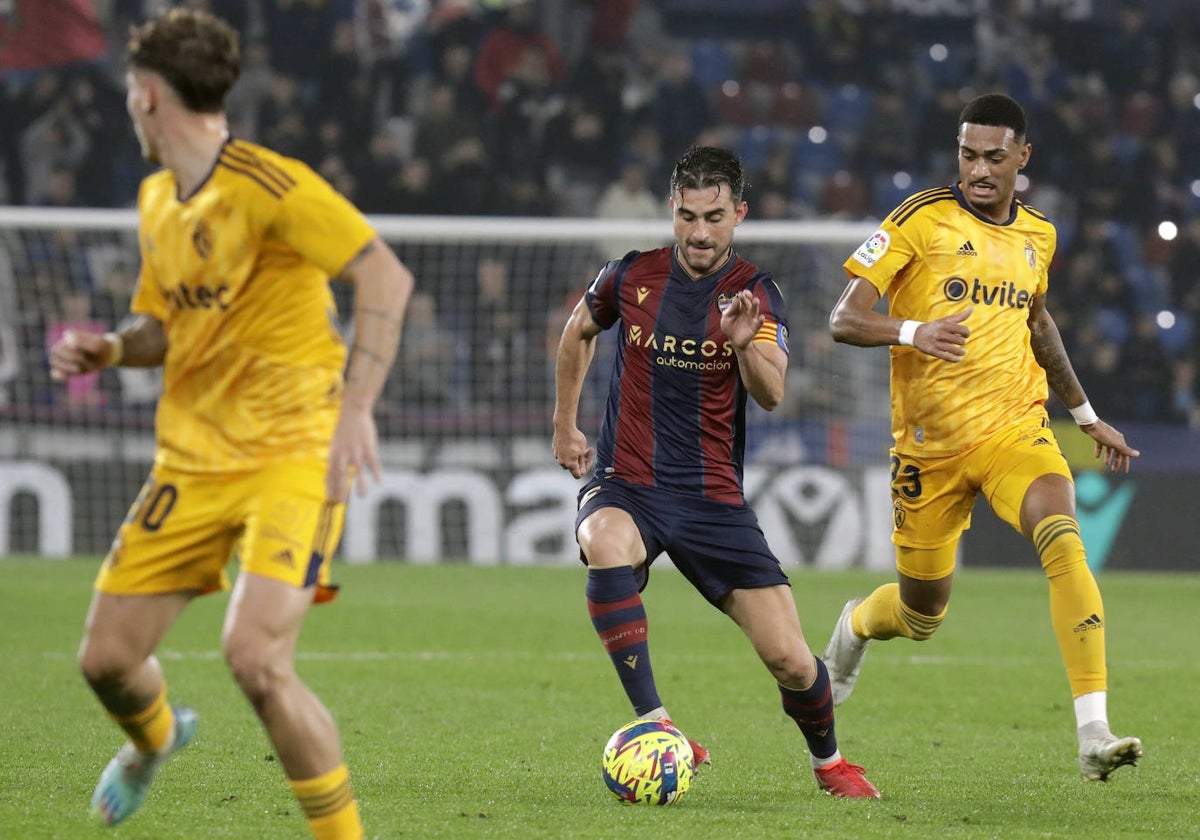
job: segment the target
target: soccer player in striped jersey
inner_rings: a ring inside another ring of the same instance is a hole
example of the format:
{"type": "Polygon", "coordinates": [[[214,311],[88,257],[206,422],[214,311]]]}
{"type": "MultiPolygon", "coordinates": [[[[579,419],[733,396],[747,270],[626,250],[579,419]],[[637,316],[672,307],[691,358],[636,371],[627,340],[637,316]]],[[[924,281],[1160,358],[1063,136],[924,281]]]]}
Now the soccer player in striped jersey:
{"type": "Polygon", "coordinates": [[[846,604],[824,654],[838,704],[851,694],[869,639],[928,639],[943,621],[950,598],[957,546],[980,492],[996,514],[1031,541],[1049,580],[1051,620],[1074,699],[1079,765],[1084,779],[1105,781],[1118,766],[1136,763],[1143,750],[1138,738],[1113,736],[1108,723],[1104,610],[1098,586],[1087,564],[1075,511],[1073,479],[1048,422],[1045,400],[1052,389],[1112,471],[1127,471],[1137,452],[1116,429],[1098,418],[1077,378],[1046,304],[1047,273],[1056,245],[1056,229],[1043,215],[1014,197],[1018,173],[1031,159],[1024,112],[1018,102],[1003,94],[987,94],[970,101],[960,115],[958,134],[959,180],[951,186],[919,192],[901,204],[843,264],[850,280],[829,318],[835,340],[858,346],[891,346],[893,536],[899,581],[846,604]],[[887,315],[874,309],[883,294],[889,299],[887,315]]]}
{"type": "Polygon", "coordinates": [[[163,167],[144,181],[139,192],[141,271],[131,308],[137,320],[119,333],[66,335],[51,349],[51,375],[62,379],[109,365],[164,366],[164,387],[157,407],[155,464],[98,574],[79,657],[85,679],[129,741],[103,771],[91,809],[107,825],[119,823],[137,811],[158,768],[195,736],[196,714],[188,707],[171,705],[155,648],[192,597],[227,587],[226,566],[236,550],[241,566],[224,621],[222,648],[233,675],[261,721],[316,838],[360,838],[363,830],[333,718],[295,672],[292,658],[309,606],[332,597],[328,566],[342,527],[344,503],[352,485],[380,472],[373,407],[394,359],[413,279],[354,206],[305,165],[252,143],[229,139],[223,103],[239,72],[238,38],[228,25],[208,13],[175,9],[130,32],[127,108],[145,158],[163,167]],[[354,345],[348,352],[338,332],[330,278],[354,283],[354,345]]]}
{"type": "MultiPolygon", "coordinates": [[[[638,718],[669,718],[655,684],[647,638],[647,618],[641,595],[652,563],[664,551],[697,591],[740,626],[777,682],[784,711],[795,720],[807,742],[818,787],[838,797],[879,798],[878,790],[837,750],[831,689],[825,667],[805,642],[787,577],[768,545],[742,490],[746,403],[749,397],[770,411],[782,400],[787,359],[787,308],[772,277],[732,251],[733,230],[747,215],[741,162],[727,150],[699,146],[686,152],[674,167],[669,190],[676,245],[646,252],[632,252],[605,265],[574,309],[563,332],[557,354],[553,450],[557,462],[577,479],[596,469],[580,491],[575,533],[588,571],[586,597],[590,616],[638,718]],[[576,424],[580,393],[600,332],[616,326],[620,337],[604,418],[594,450],[576,424]]],[[[708,761],[708,751],[692,741],[697,766],[708,761]]]]}

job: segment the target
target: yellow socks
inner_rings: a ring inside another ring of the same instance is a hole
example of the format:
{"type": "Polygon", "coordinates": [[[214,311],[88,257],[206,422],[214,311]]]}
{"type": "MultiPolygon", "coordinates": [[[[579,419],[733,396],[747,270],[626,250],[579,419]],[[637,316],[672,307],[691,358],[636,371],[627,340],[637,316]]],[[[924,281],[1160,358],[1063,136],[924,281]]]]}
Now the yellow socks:
{"type": "Polygon", "coordinates": [[[357,805],[351,790],[347,766],[343,764],[331,771],[315,778],[288,781],[306,816],[312,833],[316,840],[361,840],[363,832],[357,805]]]}
{"type": "Polygon", "coordinates": [[[1069,516],[1055,515],[1042,520],[1034,527],[1032,539],[1049,581],[1051,622],[1061,651],[1073,697],[1107,689],[1103,605],[1098,586],[1086,562],[1086,557],[1077,522],[1069,516]]]}
{"type": "Polygon", "coordinates": [[[879,587],[851,613],[851,627],[855,634],[861,638],[884,640],[900,636],[919,641],[925,640],[931,637],[946,615],[946,610],[935,616],[928,616],[915,612],[901,602],[898,583],[890,583],[879,587]]]}
{"type": "Polygon", "coordinates": [[[125,732],[138,751],[147,754],[156,753],[166,746],[173,736],[174,724],[174,713],[166,701],[166,688],[164,683],[157,696],[148,707],[140,712],[125,716],[109,714],[112,718],[125,732]]]}

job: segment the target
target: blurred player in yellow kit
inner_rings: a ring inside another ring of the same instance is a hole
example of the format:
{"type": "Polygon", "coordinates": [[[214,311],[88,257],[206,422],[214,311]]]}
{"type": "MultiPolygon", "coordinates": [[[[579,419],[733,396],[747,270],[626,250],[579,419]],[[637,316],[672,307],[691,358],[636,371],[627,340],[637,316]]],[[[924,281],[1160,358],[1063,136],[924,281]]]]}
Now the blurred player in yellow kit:
{"type": "Polygon", "coordinates": [[[235,552],[241,564],[223,627],[222,647],[231,671],[265,728],[315,838],[360,838],[363,832],[334,719],[294,671],[294,650],[309,606],[333,596],[327,569],[342,529],[344,504],[352,484],[380,474],[373,408],[397,349],[413,277],[351,203],[302,163],[229,136],[223,104],[239,73],[239,38],[226,23],[205,12],[175,9],[131,31],[127,68],[128,110],[145,158],[164,167],[144,181],[139,194],[141,273],[131,308],[137,319],[117,334],[69,333],[51,349],[51,374],[59,380],[109,365],[164,366],[164,384],[156,415],[156,453],[152,472],[115,539],[96,581],[79,657],[85,679],[128,740],[103,772],[91,807],[105,824],[117,824],[138,810],[159,767],[194,737],[197,716],[190,708],[171,705],[155,648],[193,596],[228,587],[224,569],[235,552]],[[354,283],[354,342],[348,353],[338,331],[330,278],[354,283]]]}
{"type": "Polygon", "coordinates": [[[1127,471],[1137,453],[1120,432],[1098,418],[1073,370],[1054,322],[1046,308],[1047,274],[1056,246],[1056,228],[1043,216],[1014,197],[1017,175],[1030,159],[1024,111],[1017,102],[1001,94],[986,94],[967,104],[958,125],[959,181],[952,186],[917,193],[901,204],[843,265],[851,280],[830,315],[834,339],[857,346],[891,345],[893,535],[899,580],[845,606],[824,655],[837,704],[845,700],[853,689],[869,639],[929,639],[946,615],[959,539],[968,526],[976,495],[982,493],[995,513],[1032,542],[1049,581],[1051,622],[1061,651],[1074,701],[1081,774],[1088,780],[1104,780],[1119,766],[1136,763],[1143,750],[1138,738],[1113,736],[1108,724],[1103,603],[1088,565],[1075,514],[1072,476],[1049,425],[1044,403],[1053,389],[1110,469],[1127,471]],[[888,315],[873,309],[886,293],[888,315]]]}

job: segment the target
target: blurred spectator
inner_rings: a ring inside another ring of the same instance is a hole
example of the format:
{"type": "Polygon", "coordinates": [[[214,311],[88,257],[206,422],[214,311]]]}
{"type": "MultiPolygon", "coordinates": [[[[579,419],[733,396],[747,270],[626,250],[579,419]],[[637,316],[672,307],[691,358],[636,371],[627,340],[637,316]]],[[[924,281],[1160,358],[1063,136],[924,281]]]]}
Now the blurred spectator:
{"type": "MultiPolygon", "coordinates": [[[[1076,374],[1086,393],[1105,396],[1106,412],[1111,413],[1114,418],[1128,419],[1132,416],[1125,398],[1127,396],[1120,369],[1121,344],[1110,335],[1105,334],[1096,321],[1087,321],[1081,325],[1069,347],[1076,374]]],[[[1068,416],[1062,406],[1053,400],[1047,403],[1051,410],[1064,417],[1068,416]]]]}
{"type": "Polygon", "coordinates": [[[586,216],[593,208],[600,192],[612,176],[616,147],[603,110],[580,94],[572,93],[567,97],[564,109],[550,118],[545,129],[545,165],[549,183],[559,197],[559,215],[586,216]]]}
{"type": "MultiPolygon", "coordinates": [[[[860,134],[855,156],[855,175],[868,180],[877,175],[890,175],[895,172],[910,169],[919,158],[919,151],[915,143],[915,121],[911,104],[907,96],[898,91],[885,91],[876,96],[874,112],[860,134]]],[[[957,140],[952,136],[944,136],[942,143],[952,149],[957,149],[957,140]]],[[[957,119],[951,125],[957,125],[957,119]]]]}
{"type": "MultiPolygon", "coordinates": [[[[490,211],[489,204],[492,198],[490,187],[490,161],[483,137],[483,130],[477,115],[459,105],[455,86],[443,81],[437,81],[430,87],[424,111],[416,123],[413,152],[417,159],[423,160],[428,171],[425,177],[437,199],[437,205],[427,203],[425,211],[409,210],[404,212],[435,212],[457,214],[478,214],[490,211]]],[[[418,172],[410,169],[405,178],[408,182],[403,190],[420,192],[418,172]]]]}
{"type": "Polygon", "coordinates": [[[625,102],[626,92],[629,82],[625,52],[620,49],[593,49],[584,52],[573,66],[564,87],[572,97],[577,97],[583,101],[585,107],[598,112],[603,121],[605,141],[610,144],[614,151],[623,139],[624,120],[627,110],[625,102]]]}
{"type": "Polygon", "coordinates": [[[66,95],[71,103],[72,113],[87,136],[88,140],[86,153],[76,168],[76,184],[78,191],[78,203],[92,207],[112,206],[114,202],[114,159],[125,147],[130,133],[128,123],[123,113],[124,97],[103,74],[96,72],[76,73],[66,81],[66,95]]]}
{"type": "Polygon", "coordinates": [[[477,261],[475,299],[469,317],[470,382],[475,405],[480,408],[501,410],[521,407],[525,396],[528,366],[528,339],[522,317],[521,304],[512,293],[508,264],[501,258],[485,254],[477,261]]]}
{"type": "Polygon", "coordinates": [[[509,0],[503,19],[485,35],[479,45],[474,67],[474,79],[486,102],[496,109],[502,105],[501,90],[525,62],[527,53],[532,50],[538,52],[548,83],[555,84],[563,79],[564,59],[557,44],[541,27],[534,0],[509,0]]]}
{"type": "Polygon", "coordinates": [[[497,93],[497,109],[494,116],[495,141],[494,158],[500,178],[500,194],[517,213],[516,207],[527,204],[527,196],[517,194],[532,184],[540,195],[543,189],[546,126],[564,107],[562,98],[555,85],[548,57],[540,48],[529,46],[521,52],[519,60],[497,93]]]}
{"type": "Polygon", "coordinates": [[[716,115],[708,94],[694,78],[691,58],[684,50],[676,49],[664,56],[654,98],[652,115],[664,156],[672,160],[693,144],[700,131],[716,124],[716,115]]]}
{"type": "Polygon", "coordinates": [[[470,46],[452,41],[439,55],[438,69],[434,80],[451,86],[455,93],[455,103],[464,111],[482,116],[487,110],[486,100],[474,82],[473,69],[474,55],[470,46]]]}
{"type": "Polygon", "coordinates": [[[1162,40],[1148,27],[1147,12],[1142,0],[1122,0],[1115,27],[1106,28],[1093,48],[1096,65],[1103,77],[1107,88],[1121,98],[1134,90],[1163,91],[1167,76],[1167,54],[1162,40]]]}
{"type": "Polygon", "coordinates": [[[267,91],[267,95],[261,104],[259,116],[259,133],[261,141],[283,154],[299,158],[303,156],[308,141],[307,128],[309,113],[301,98],[301,87],[298,78],[277,70],[272,76],[267,91]]]}
{"type": "Polygon", "coordinates": [[[396,139],[386,127],[379,127],[371,137],[366,156],[354,163],[354,173],[358,186],[357,205],[366,213],[391,213],[394,203],[393,198],[398,188],[402,161],[396,139]]]}
{"type": "Polygon", "coordinates": [[[439,201],[439,195],[433,188],[433,179],[431,166],[427,158],[419,157],[410,157],[402,162],[395,191],[391,199],[389,213],[413,215],[447,213],[452,211],[444,201],[439,201]]]}
{"type": "Polygon", "coordinates": [[[833,173],[825,182],[817,198],[817,210],[819,214],[833,218],[852,220],[866,218],[871,209],[869,189],[857,171],[842,169],[833,173]]]}
{"type": "Polygon", "coordinates": [[[10,0],[1,6],[0,23],[0,77],[20,81],[35,77],[47,68],[76,68],[95,65],[108,54],[108,44],[103,22],[92,0],[10,0]]]}
{"type": "Polygon", "coordinates": [[[329,0],[257,0],[263,19],[263,28],[270,50],[273,66],[278,72],[295,79],[307,97],[315,93],[324,65],[324,60],[314,60],[319,56],[323,57],[329,54],[330,34],[337,28],[338,23],[349,18],[353,11],[352,4],[333,2],[329,0]]]}
{"type": "Polygon", "coordinates": [[[1114,405],[1124,404],[1127,408],[1129,419],[1145,422],[1165,422],[1173,419],[1170,401],[1173,386],[1171,364],[1163,349],[1154,315],[1150,313],[1140,313],[1135,317],[1133,333],[1121,349],[1119,364],[1127,395],[1127,400],[1113,400],[1114,405]]]}
{"type": "Polygon", "coordinates": [[[413,75],[410,62],[410,44],[421,29],[430,9],[430,0],[359,0],[355,3],[356,13],[353,25],[357,50],[345,53],[347,59],[353,58],[355,54],[370,76],[372,89],[376,92],[383,114],[389,116],[405,113],[408,109],[410,89],[413,75]]]}
{"type": "Polygon", "coordinates": [[[1194,430],[1200,428],[1200,396],[1197,391],[1198,384],[1196,359],[1191,355],[1185,355],[1172,361],[1172,381],[1171,410],[1172,418],[1187,425],[1194,430]]]}
{"type": "MultiPolygon", "coordinates": [[[[316,110],[323,115],[337,115],[343,112],[345,98],[357,83],[363,83],[370,92],[368,98],[369,121],[374,124],[383,108],[379,98],[376,94],[379,82],[374,78],[376,70],[369,55],[361,55],[362,41],[368,37],[356,30],[356,22],[351,20],[338,20],[329,36],[329,46],[323,58],[324,65],[317,83],[316,110]]],[[[386,80],[389,85],[392,81],[389,76],[386,80]]]]}
{"type": "Polygon", "coordinates": [[[1053,107],[1054,103],[1065,94],[1068,86],[1068,76],[1065,67],[1057,55],[1054,43],[1049,34],[1042,32],[1032,32],[1009,57],[1001,79],[1007,92],[1021,103],[1031,113],[1038,114],[1053,107]]]}
{"type": "Polygon", "coordinates": [[[408,314],[402,336],[395,374],[390,377],[385,387],[384,398],[386,403],[395,408],[445,409],[458,407],[460,389],[455,374],[457,348],[454,336],[442,324],[437,315],[434,298],[429,292],[415,291],[410,298],[408,314]]]}
{"type": "MultiPolygon", "coordinates": [[[[1172,77],[1168,86],[1168,94],[1165,100],[1162,121],[1163,131],[1174,140],[1177,153],[1182,160],[1191,161],[1200,159],[1200,109],[1196,103],[1200,93],[1200,76],[1195,73],[1181,70],[1172,77]]],[[[1196,61],[1200,61],[1200,50],[1197,51],[1196,61]]]]}
{"type": "MultiPolygon", "coordinates": [[[[629,159],[620,167],[620,175],[603,191],[595,208],[595,217],[605,219],[666,221],[670,214],[666,200],[658,197],[648,188],[645,170],[642,164],[636,160],[629,159]]],[[[618,259],[631,250],[646,251],[661,247],[668,243],[660,237],[642,237],[644,238],[606,240],[599,244],[601,260],[618,259]]]]}
{"type": "Polygon", "coordinates": [[[85,204],[78,193],[75,170],[65,165],[57,165],[50,173],[45,193],[40,204],[48,207],[75,208],[85,204]]]}
{"type": "Polygon", "coordinates": [[[585,42],[590,47],[599,47],[606,50],[610,49],[617,50],[627,42],[634,16],[640,4],[640,0],[576,0],[582,5],[589,6],[592,10],[585,42]]]}
{"type": "Polygon", "coordinates": [[[85,126],[75,115],[70,98],[64,90],[51,104],[48,110],[32,122],[20,137],[21,158],[25,181],[26,199],[29,204],[40,205],[48,201],[52,176],[55,170],[63,168],[73,171],[82,164],[90,152],[91,142],[85,126]]]}
{"type": "MultiPolygon", "coordinates": [[[[1020,13],[1022,0],[998,0],[989,4],[975,19],[973,34],[975,72],[978,77],[993,82],[1001,77],[1012,55],[1019,53],[1032,34],[1029,24],[1020,13]]],[[[946,124],[954,125],[954,120],[946,124]]]]}
{"type": "Polygon", "coordinates": [[[1183,226],[1171,252],[1168,269],[1170,302],[1172,306],[1189,314],[1193,320],[1196,329],[1200,334],[1200,215],[1196,215],[1187,221],[1183,226]]]}

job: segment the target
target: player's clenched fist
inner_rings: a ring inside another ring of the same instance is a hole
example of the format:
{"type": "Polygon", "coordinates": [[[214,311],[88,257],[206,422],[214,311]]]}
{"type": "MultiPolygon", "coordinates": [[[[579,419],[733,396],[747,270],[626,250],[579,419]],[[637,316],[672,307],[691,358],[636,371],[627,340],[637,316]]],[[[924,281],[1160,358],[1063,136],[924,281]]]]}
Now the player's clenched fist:
{"type": "Polygon", "coordinates": [[[50,369],[52,380],[61,381],[71,376],[90,372],[115,362],[118,351],[119,338],[112,334],[89,333],[67,330],[59,340],[54,343],[50,349],[50,369]]]}

